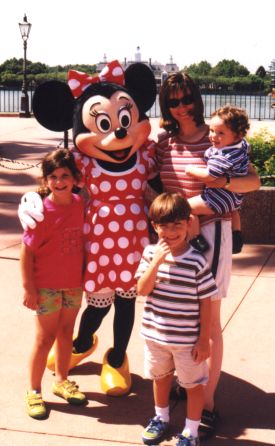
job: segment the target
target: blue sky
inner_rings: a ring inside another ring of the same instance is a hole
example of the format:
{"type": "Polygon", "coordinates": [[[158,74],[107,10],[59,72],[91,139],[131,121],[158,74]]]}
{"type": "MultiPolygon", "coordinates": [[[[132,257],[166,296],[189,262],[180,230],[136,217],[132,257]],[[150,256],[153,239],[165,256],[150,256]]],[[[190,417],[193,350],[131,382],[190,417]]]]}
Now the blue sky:
{"type": "Polygon", "coordinates": [[[79,0],[75,2],[66,0],[49,0],[44,2],[37,0],[13,0],[5,3],[1,13],[0,39],[1,43],[0,64],[12,57],[23,58],[23,45],[18,26],[25,12],[32,27],[28,42],[27,58],[33,62],[40,61],[52,66],[79,63],[93,64],[103,59],[105,52],[108,60],[117,59],[123,61],[125,57],[129,60],[134,58],[137,46],[140,46],[142,59],[167,63],[171,55],[180,68],[206,59],[212,66],[224,59],[233,59],[246,66],[253,74],[261,64],[268,70],[271,60],[275,58],[274,32],[275,0],[252,1],[248,0],[165,0],[150,0],[139,2],[128,0],[79,0]]]}

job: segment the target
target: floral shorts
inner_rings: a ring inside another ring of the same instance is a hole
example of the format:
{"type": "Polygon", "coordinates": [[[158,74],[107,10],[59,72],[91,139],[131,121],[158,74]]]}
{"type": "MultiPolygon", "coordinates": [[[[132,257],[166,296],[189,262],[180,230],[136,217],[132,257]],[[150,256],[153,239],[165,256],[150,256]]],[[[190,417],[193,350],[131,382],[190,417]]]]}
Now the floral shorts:
{"type": "Polygon", "coordinates": [[[39,307],[36,311],[37,315],[45,315],[53,313],[61,310],[61,308],[71,308],[76,309],[80,308],[82,299],[82,294],[83,292],[81,287],[76,288],[60,289],[53,289],[41,288],[38,290],[39,294],[39,300],[38,305],[39,307]]]}

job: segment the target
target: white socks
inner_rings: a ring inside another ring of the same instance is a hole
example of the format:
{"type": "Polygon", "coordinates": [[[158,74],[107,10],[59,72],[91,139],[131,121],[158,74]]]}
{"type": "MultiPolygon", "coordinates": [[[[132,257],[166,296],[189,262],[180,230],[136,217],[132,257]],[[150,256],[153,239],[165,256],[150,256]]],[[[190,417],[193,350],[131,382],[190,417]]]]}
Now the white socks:
{"type": "Polygon", "coordinates": [[[159,416],[162,420],[163,421],[168,423],[170,419],[169,412],[169,406],[162,408],[155,406],[155,410],[156,416],[159,416]]]}
{"type": "Polygon", "coordinates": [[[184,430],[183,428],[182,434],[187,433],[193,437],[196,438],[198,437],[198,429],[200,422],[200,420],[191,420],[187,418],[186,417],[185,425],[184,430]]]}

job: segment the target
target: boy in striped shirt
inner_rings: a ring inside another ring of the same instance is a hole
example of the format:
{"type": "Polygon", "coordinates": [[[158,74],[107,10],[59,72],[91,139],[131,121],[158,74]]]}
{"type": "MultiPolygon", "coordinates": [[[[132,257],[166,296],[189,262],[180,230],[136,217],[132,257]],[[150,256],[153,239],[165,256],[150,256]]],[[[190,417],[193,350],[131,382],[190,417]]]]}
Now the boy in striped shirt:
{"type": "Polygon", "coordinates": [[[211,309],[210,298],[218,292],[214,279],[206,261],[202,254],[190,246],[187,241],[191,209],[187,201],[178,193],[163,193],[154,200],[149,211],[149,217],[160,241],[155,245],[148,245],[145,249],[136,274],[137,280],[137,294],[145,297],[145,303],[142,321],[141,334],[145,339],[145,376],[153,380],[153,386],[155,406],[155,415],[143,432],[142,439],[145,444],[156,444],[160,442],[169,425],[169,396],[175,370],[176,370],[179,384],[187,390],[187,416],[184,429],[177,437],[177,446],[196,446],[200,444],[198,436],[198,428],[204,403],[203,387],[208,379],[208,371],[206,360],[209,355],[209,346],[211,309]]]}

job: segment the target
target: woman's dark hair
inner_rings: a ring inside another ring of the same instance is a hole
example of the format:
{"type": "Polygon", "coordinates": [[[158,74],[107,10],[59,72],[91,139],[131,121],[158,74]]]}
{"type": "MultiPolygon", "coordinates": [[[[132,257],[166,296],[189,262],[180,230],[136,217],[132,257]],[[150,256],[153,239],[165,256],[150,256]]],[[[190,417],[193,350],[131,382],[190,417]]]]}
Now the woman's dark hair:
{"type": "Polygon", "coordinates": [[[81,173],[77,167],[74,158],[73,153],[67,149],[61,148],[49,153],[43,158],[42,163],[42,168],[41,185],[39,188],[38,193],[43,197],[49,195],[49,190],[44,184],[46,179],[48,175],[52,174],[56,169],[61,168],[68,168],[76,181],[79,182],[81,177],[81,173]]]}
{"type": "Polygon", "coordinates": [[[178,72],[170,75],[168,77],[164,82],[160,89],[159,98],[160,108],[162,117],[160,123],[160,127],[165,129],[166,131],[174,133],[178,133],[179,127],[178,122],[174,119],[170,112],[167,102],[171,95],[176,93],[181,92],[185,95],[192,94],[194,101],[193,118],[198,127],[199,126],[205,123],[204,118],[204,107],[201,95],[199,88],[191,78],[185,73],[178,72]]]}

